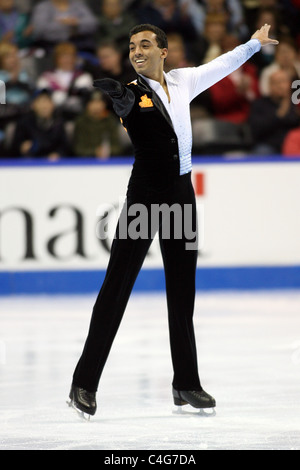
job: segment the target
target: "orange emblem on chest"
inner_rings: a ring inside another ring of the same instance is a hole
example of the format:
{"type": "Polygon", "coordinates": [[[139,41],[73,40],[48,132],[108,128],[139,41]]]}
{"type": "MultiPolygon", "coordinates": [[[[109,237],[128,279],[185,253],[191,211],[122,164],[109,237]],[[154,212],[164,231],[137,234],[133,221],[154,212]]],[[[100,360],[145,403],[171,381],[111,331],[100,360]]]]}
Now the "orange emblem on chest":
{"type": "Polygon", "coordinates": [[[143,108],[147,108],[152,107],[154,106],[152,101],[147,95],[143,95],[141,98],[141,102],[139,104],[140,107],[143,108]]]}

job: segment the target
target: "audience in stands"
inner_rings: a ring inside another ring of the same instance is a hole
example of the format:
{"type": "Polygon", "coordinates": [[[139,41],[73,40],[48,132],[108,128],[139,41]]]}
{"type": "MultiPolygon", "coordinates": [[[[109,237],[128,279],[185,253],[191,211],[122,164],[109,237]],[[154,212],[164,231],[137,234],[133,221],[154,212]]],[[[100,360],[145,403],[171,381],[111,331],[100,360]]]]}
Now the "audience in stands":
{"type": "MultiPolygon", "coordinates": [[[[139,23],[153,23],[165,30],[169,38],[169,54],[165,66],[166,71],[179,67],[197,66],[207,62],[248,39],[253,32],[266,23],[272,24],[271,35],[281,41],[278,47],[265,47],[241,68],[196,98],[191,104],[192,125],[194,130],[194,152],[205,155],[212,153],[222,154],[229,151],[253,152],[257,155],[273,152],[294,153],[299,131],[298,107],[291,102],[291,81],[300,79],[300,0],[193,0],[0,0],[0,78],[6,89],[6,104],[0,104],[0,153],[2,158],[18,152],[14,135],[19,135],[21,123],[25,126],[31,116],[35,116],[35,128],[45,135],[52,118],[54,129],[58,122],[62,130],[61,142],[67,142],[66,129],[71,144],[58,151],[59,156],[92,156],[102,158],[121,154],[132,149],[120,131],[120,125],[112,109],[111,102],[92,95],[94,78],[110,77],[127,84],[137,77],[128,60],[128,33],[132,26],[139,23]],[[43,91],[40,100],[49,108],[54,107],[51,119],[38,118],[39,101],[34,94],[43,91]],[[88,121],[93,137],[99,132],[99,142],[92,137],[94,151],[87,147],[88,121]],[[104,131],[105,125],[111,131],[104,131]]],[[[33,149],[44,147],[27,144],[35,139],[28,137],[20,152],[22,156],[42,156],[33,149]]],[[[45,148],[46,156],[55,157],[45,148]]]]}
{"type": "Polygon", "coordinates": [[[179,0],[178,4],[189,17],[190,17],[194,27],[198,35],[199,35],[203,34],[205,17],[206,15],[204,7],[198,0],[179,0]]]}
{"type": "MultiPolygon", "coordinates": [[[[265,23],[271,25],[270,32],[270,37],[274,39],[280,39],[279,22],[276,10],[275,9],[266,7],[267,8],[260,8],[257,15],[256,22],[253,29],[254,31],[261,28],[265,23]]],[[[269,44],[264,47],[257,53],[251,58],[251,63],[252,62],[256,65],[260,72],[267,66],[271,64],[274,60],[277,46],[269,44]]]]}
{"type": "Polygon", "coordinates": [[[205,23],[205,27],[203,36],[197,42],[196,47],[191,48],[193,55],[193,60],[198,64],[203,64],[207,63],[221,55],[222,51],[222,47],[223,41],[228,31],[227,28],[227,21],[225,17],[220,14],[211,13],[206,16],[205,23]]]}
{"type": "Polygon", "coordinates": [[[195,28],[191,17],[185,3],[181,4],[175,0],[151,0],[144,6],[138,8],[136,14],[138,23],[150,23],[162,28],[167,34],[174,32],[181,34],[184,40],[188,42],[196,40],[197,36],[197,32],[195,28]]]}
{"type": "Polygon", "coordinates": [[[93,50],[94,44],[94,34],[98,28],[97,20],[84,1],[78,0],[42,0],[35,5],[32,15],[32,21],[33,33],[36,43],[45,48],[50,49],[58,42],[72,41],[79,50],[93,50]]]}
{"type": "Polygon", "coordinates": [[[108,40],[100,43],[97,48],[96,55],[93,60],[87,60],[84,65],[84,69],[92,75],[94,79],[105,78],[111,78],[119,81],[125,84],[131,82],[136,78],[136,74],[129,61],[123,59],[122,53],[117,44],[108,40]]]}
{"type": "Polygon", "coordinates": [[[0,80],[5,83],[6,99],[6,104],[0,106],[0,125],[2,128],[11,122],[17,121],[22,114],[28,110],[30,103],[32,93],[34,89],[34,85],[31,81],[27,71],[23,68],[19,53],[18,47],[14,44],[6,42],[2,42],[0,45],[0,80]]]}
{"type": "Polygon", "coordinates": [[[83,71],[78,68],[78,59],[76,47],[71,43],[60,43],[53,49],[54,63],[54,70],[46,71],[38,78],[36,85],[38,89],[50,89],[53,93],[53,99],[57,108],[65,119],[74,119],[83,109],[86,96],[92,91],[93,80],[91,75],[83,71]]]}
{"type": "Polygon", "coordinates": [[[132,27],[136,25],[137,21],[134,15],[130,12],[126,11],[122,0],[102,0],[101,5],[101,10],[98,18],[99,26],[96,36],[95,36],[97,44],[105,40],[115,42],[121,52],[122,52],[123,56],[127,56],[128,50],[128,35],[132,27]]]}
{"type": "Polygon", "coordinates": [[[241,40],[247,39],[249,35],[248,29],[244,19],[244,12],[240,0],[203,0],[203,4],[205,8],[206,15],[221,15],[226,21],[226,25],[228,32],[233,33],[238,35],[241,40]]]}
{"type": "Polygon", "coordinates": [[[269,96],[259,98],[252,103],[249,120],[254,140],[254,144],[253,153],[260,155],[269,155],[281,153],[284,140],[289,131],[297,127],[300,122],[299,108],[292,102],[291,95],[291,78],[285,70],[277,70],[270,75],[269,84],[269,96]]]}
{"type": "Polygon", "coordinates": [[[16,4],[15,0],[0,0],[0,41],[7,41],[16,44],[20,49],[31,46],[32,41],[32,27],[29,23],[29,14],[19,11],[16,4]]]}
{"type": "Polygon", "coordinates": [[[168,55],[166,59],[165,64],[164,71],[168,72],[173,69],[187,67],[195,64],[190,63],[187,58],[187,54],[184,42],[181,35],[177,33],[172,33],[168,35],[168,55]]]}
{"type": "Polygon", "coordinates": [[[283,143],[282,152],[283,155],[287,157],[295,157],[299,158],[300,156],[300,127],[298,127],[288,133],[283,143]]]}
{"type": "Polygon", "coordinates": [[[120,124],[114,115],[108,110],[106,101],[100,92],[95,91],[91,96],[86,105],[84,113],[78,117],[75,123],[74,136],[73,142],[74,148],[74,152],[76,156],[91,157],[95,157],[100,159],[104,159],[121,154],[120,129],[120,124]]]}
{"type": "Polygon", "coordinates": [[[295,43],[293,39],[288,37],[282,39],[277,47],[274,61],[268,66],[264,68],[260,76],[259,86],[261,94],[265,96],[269,95],[269,78],[272,73],[280,69],[287,71],[292,81],[300,78],[300,57],[295,43]]]}
{"type": "Polygon", "coordinates": [[[55,104],[49,92],[43,90],[37,93],[32,102],[31,111],[18,121],[11,144],[11,155],[18,157],[46,157],[51,160],[56,160],[64,156],[68,156],[70,151],[66,132],[62,120],[55,116],[55,104]]]}

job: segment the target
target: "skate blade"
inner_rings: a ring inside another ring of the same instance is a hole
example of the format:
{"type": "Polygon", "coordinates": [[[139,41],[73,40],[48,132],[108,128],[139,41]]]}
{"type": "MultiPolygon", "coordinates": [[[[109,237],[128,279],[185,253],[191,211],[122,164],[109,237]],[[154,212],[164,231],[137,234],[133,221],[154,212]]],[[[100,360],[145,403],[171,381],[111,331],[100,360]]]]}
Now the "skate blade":
{"type": "Polygon", "coordinates": [[[191,409],[183,409],[183,406],[178,406],[171,412],[174,414],[178,415],[195,416],[208,417],[212,417],[216,416],[216,412],[215,408],[204,408],[196,409],[192,407],[189,408],[191,409]]]}
{"type": "Polygon", "coordinates": [[[77,408],[72,400],[66,402],[69,407],[73,409],[82,420],[86,422],[89,422],[91,417],[89,414],[85,413],[77,408]]]}

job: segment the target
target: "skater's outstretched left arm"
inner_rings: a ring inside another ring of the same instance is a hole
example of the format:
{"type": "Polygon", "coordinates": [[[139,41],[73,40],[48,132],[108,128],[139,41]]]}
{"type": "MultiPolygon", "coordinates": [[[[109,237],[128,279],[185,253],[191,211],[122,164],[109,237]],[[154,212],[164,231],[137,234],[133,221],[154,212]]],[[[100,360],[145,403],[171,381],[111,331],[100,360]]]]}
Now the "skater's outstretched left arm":
{"type": "Polygon", "coordinates": [[[260,51],[261,47],[269,44],[278,45],[279,41],[269,38],[270,25],[266,24],[254,33],[249,41],[244,44],[238,46],[232,51],[225,53],[208,63],[197,67],[182,69],[182,72],[178,71],[180,73],[186,74],[186,79],[189,83],[190,97],[191,100],[236,70],[251,58],[256,53],[260,51]]]}

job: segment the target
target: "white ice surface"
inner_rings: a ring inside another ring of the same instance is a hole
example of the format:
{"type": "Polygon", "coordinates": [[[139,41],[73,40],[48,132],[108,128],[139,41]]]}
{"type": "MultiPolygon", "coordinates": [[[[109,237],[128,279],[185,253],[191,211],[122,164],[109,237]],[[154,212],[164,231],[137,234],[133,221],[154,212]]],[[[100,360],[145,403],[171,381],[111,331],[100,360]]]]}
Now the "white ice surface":
{"type": "Polygon", "coordinates": [[[130,301],[101,380],[97,396],[98,412],[89,423],[81,421],[75,412],[66,406],[72,374],[84,343],[95,296],[77,297],[12,297],[0,298],[0,449],[27,449],[74,450],[87,449],[122,450],[145,450],[300,449],[300,292],[248,293],[206,293],[197,295],[195,314],[195,327],[198,347],[199,367],[202,386],[217,399],[216,417],[202,417],[193,408],[184,407],[185,413],[175,415],[171,394],[172,371],[169,348],[165,295],[133,295],[130,301]]]}

